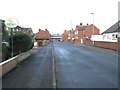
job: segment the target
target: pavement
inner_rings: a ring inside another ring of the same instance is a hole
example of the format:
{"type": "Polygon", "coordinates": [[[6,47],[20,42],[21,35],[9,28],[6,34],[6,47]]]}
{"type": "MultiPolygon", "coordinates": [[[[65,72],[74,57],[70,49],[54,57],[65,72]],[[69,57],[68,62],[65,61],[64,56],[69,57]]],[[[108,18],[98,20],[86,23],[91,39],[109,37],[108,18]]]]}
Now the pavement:
{"type": "Polygon", "coordinates": [[[116,52],[112,50],[105,49],[94,47],[82,45],[78,45],[64,42],[55,41],[50,43],[46,46],[39,48],[34,48],[33,52],[35,52],[33,54],[22,62],[19,67],[7,74],[3,77],[3,88],[52,88],[53,80],[53,63],[53,58],[54,56],[55,71],[56,87],[59,88],[117,88],[118,86],[118,59],[117,52],[116,52]]]}
{"type": "Polygon", "coordinates": [[[52,53],[51,55],[52,49],[52,43],[50,44],[45,47],[37,48],[33,48],[31,51],[33,54],[22,62],[20,64],[18,67],[7,74],[2,78],[2,84],[3,88],[52,88],[52,53]]]}

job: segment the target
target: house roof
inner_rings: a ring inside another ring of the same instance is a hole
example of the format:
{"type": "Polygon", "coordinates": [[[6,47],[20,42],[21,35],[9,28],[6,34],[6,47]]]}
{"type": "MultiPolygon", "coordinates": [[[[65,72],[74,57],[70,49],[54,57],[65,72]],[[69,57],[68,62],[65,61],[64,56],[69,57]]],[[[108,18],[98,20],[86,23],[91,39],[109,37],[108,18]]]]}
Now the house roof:
{"type": "Polygon", "coordinates": [[[79,30],[84,30],[89,26],[81,26],[83,27],[79,26],[79,30]]]}
{"type": "Polygon", "coordinates": [[[36,39],[50,39],[50,35],[49,31],[45,31],[47,30],[43,31],[45,30],[39,30],[39,32],[35,34],[36,39]]]}
{"type": "Polygon", "coordinates": [[[76,29],[79,30],[84,30],[90,25],[84,26],[80,25],[78,26],[77,24],[75,31],[76,29]]]}
{"type": "Polygon", "coordinates": [[[120,32],[119,22],[120,22],[119,20],[117,23],[116,23],[112,26],[102,33],[102,34],[109,33],[120,32]]]}

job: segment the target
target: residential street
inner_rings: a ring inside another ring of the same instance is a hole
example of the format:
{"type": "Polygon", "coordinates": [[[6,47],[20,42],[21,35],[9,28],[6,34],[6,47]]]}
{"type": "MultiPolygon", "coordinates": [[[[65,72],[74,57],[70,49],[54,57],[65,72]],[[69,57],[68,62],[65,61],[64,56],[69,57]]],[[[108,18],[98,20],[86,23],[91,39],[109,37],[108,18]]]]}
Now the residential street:
{"type": "Polygon", "coordinates": [[[64,42],[54,41],[55,42],[50,42],[48,45],[43,47],[39,49],[39,51],[33,54],[28,58],[21,63],[18,67],[3,77],[3,88],[52,88],[53,79],[52,77],[53,73],[52,68],[52,63],[53,59],[52,54],[52,50],[53,48],[55,64],[56,68],[56,78],[57,88],[117,88],[118,86],[118,57],[116,52],[114,51],[100,48],[92,47],[81,45],[77,45],[69,43],[64,42]]]}
{"type": "Polygon", "coordinates": [[[72,44],[56,42],[54,44],[55,56],[57,72],[57,84],[59,88],[114,88],[118,87],[118,58],[115,54],[115,52],[110,50],[102,49],[97,50],[92,48],[86,48],[82,46],[77,46],[72,44]],[[104,50],[104,53],[101,53],[102,50],[104,50]],[[113,53],[115,55],[110,55],[113,53]]]}

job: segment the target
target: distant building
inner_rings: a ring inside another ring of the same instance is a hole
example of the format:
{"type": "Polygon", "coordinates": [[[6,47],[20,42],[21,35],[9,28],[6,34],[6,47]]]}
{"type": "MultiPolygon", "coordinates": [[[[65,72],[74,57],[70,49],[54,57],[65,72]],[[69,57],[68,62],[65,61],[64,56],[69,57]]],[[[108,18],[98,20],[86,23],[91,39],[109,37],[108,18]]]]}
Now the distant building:
{"type": "Polygon", "coordinates": [[[35,39],[37,42],[38,46],[40,46],[44,45],[50,41],[51,39],[51,37],[49,36],[51,36],[48,30],[47,29],[43,30],[39,29],[39,30],[35,35],[35,39]]]}
{"type": "Polygon", "coordinates": [[[99,35],[100,34],[100,30],[94,25],[94,32],[93,29],[93,25],[92,24],[90,25],[86,24],[88,25],[82,25],[82,23],[79,24],[81,25],[77,25],[75,29],[76,30],[69,30],[67,31],[66,29],[62,35],[62,40],[64,41],[68,41],[77,43],[81,43],[81,44],[85,42],[86,40],[90,40],[93,34],[94,35],[99,35]]]}
{"type": "Polygon", "coordinates": [[[14,33],[21,32],[26,33],[33,36],[34,34],[32,30],[32,28],[26,28],[18,26],[13,30],[14,33]]]}
{"type": "Polygon", "coordinates": [[[70,31],[64,30],[64,33],[60,36],[62,36],[62,41],[67,41],[68,40],[68,36],[69,32],[70,31]]]}
{"type": "Polygon", "coordinates": [[[60,34],[52,34],[51,37],[51,41],[55,41],[56,40],[61,41],[61,37],[62,38],[60,34]]]}
{"type": "Polygon", "coordinates": [[[82,25],[82,23],[79,24],[81,25],[77,25],[75,29],[75,42],[83,44],[81,43],[84,43],[85,40],[90,40],[92,36],[93,35],[99,35],[100,34],[100,30],[94,25],[93,27],[93,24],[89,25],[88,24],[86,25],[82,25]],[[93,29],[94,27],[94,31],[93,29]]]}

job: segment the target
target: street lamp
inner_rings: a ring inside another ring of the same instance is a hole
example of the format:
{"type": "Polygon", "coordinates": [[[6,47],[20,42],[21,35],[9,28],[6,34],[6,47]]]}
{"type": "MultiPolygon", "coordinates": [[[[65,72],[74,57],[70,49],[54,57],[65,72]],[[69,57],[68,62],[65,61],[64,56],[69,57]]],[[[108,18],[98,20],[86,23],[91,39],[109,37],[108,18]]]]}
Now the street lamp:
{"type": "MultiPolygon", "coordinates": [[[[91,15],[93,15],[93,35],[94,35],[94,13],[91,13],[91,15]]],[[[93,38],[93,45],[94,45],[94,38],[93,38]]],[[[93,37],[94,37],[94,36],[93,37]]]]}

